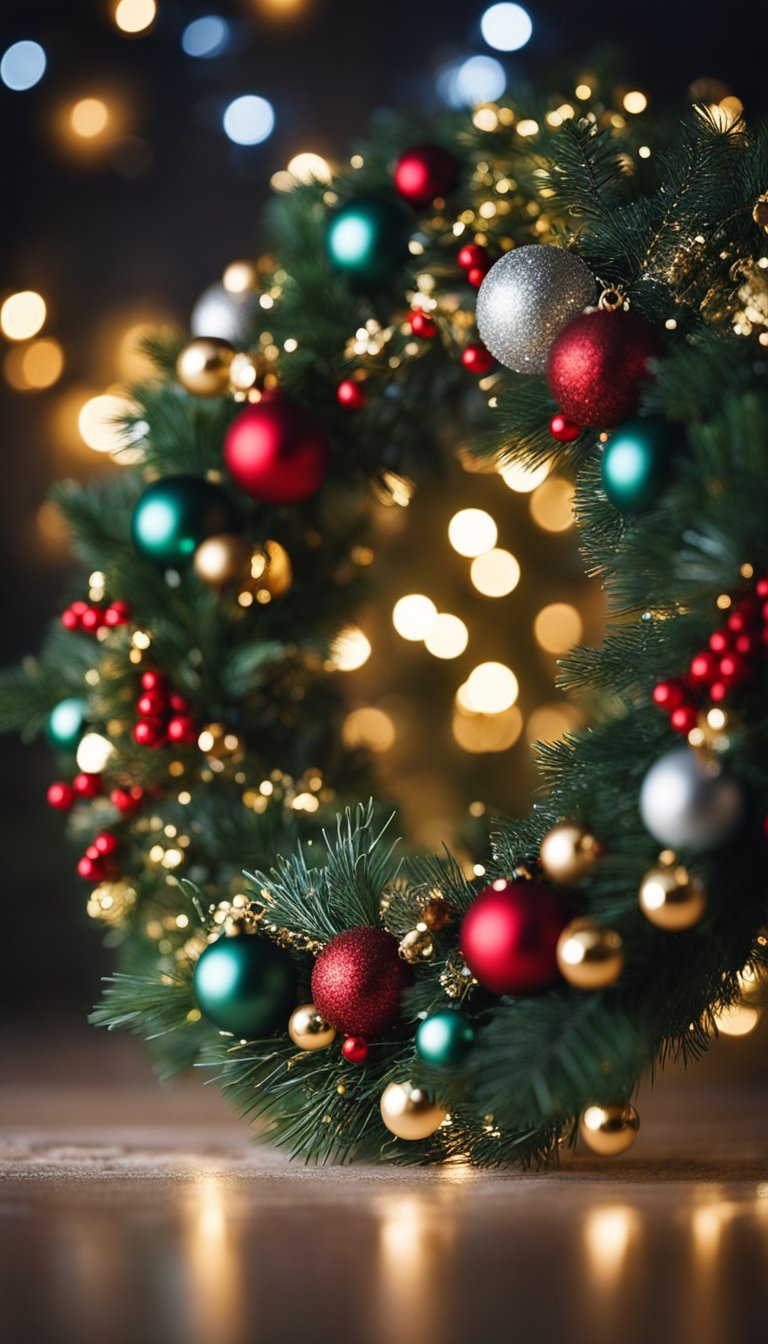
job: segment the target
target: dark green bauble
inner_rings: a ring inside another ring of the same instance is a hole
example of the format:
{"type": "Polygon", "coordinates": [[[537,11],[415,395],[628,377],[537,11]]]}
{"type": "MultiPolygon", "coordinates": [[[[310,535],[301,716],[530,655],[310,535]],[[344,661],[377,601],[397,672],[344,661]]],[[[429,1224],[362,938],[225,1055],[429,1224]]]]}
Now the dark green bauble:
{"type": "Polygon", "coordinates": [[[608,499],[624,514],[639,514],[653,505],[661,492],[672,462],[681,442],[681,433],[679,428],[657,416],[638,416],[622,424],[610,437],[603,451],[601,462],[602,481],[608,499]]]}
{"type": "Polygon", "coordinates": [[[49,714],[46,724],[46,732],[51,745],[58,751],[75,754],[84,731],[87,708],[86,701],[78,697],[68,697],[61,700],[49,714]]]}
{"type": "Polygon", "coordinates": [[[465,1061],[473,1045],[475,1035],[474,1028],[461,1012],[451,1009],[443,1009],[431,1015],[421,1022],[416,1033],[416,1052],[422,1060],[436,1068],[445,1069],[460,1067],[465,1061]]]}
{"type": "Polygon", "coordinates": [[[407,247],[409,224],[408,217],[400,206],[390,201],[374,199],[359,199],[348,203],[335,213],[329,222],[326,233],[326,249],[330,262],[334,269],[345,274],[356,289],[375,290],[390,285],[407,258],[407,247]]]}
{"type": "Polygon", "coordinates": [[[192,561],[196,548],[209,536],[220,533],[230,533],[237,530],[238,520],[235,509],[219,487],[194,475],[178,474],[164,477],[148,486],[135,505],[131,526],[132,541],[136,549],[143,557],[163,569],[185,567],[192,561]]]}
{"type": "Polygon", "coordinates": [[[216,1026],[240,1038],[253,1039],[270,1035],[279,1029],[285,1030],[289,1016],[296,1006],[296,972],[290,955],[259,935],[241,933],[231,936],[222,936],[206,948],[196,963],[193,976],[194,995],[200,1012],[216,1026]]]}

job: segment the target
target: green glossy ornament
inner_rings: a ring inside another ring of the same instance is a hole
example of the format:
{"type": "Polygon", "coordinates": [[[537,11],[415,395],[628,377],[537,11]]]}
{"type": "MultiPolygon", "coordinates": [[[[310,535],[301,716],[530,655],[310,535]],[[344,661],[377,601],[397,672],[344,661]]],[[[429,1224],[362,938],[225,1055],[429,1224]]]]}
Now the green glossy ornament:
{"type": "Polygon", "coordinates": [[[360,199],[348,203],[335,213],[328,226],[326,234],[326,250],[332,266],[347,275],[354,286],[363,290],[382,288],[390,284],[407,258],[408,217],[399,205],[389,201],[373,199],[360,199]]]}
{"type": "Polygon", "coordinates": [[[53,747],[58,751],[75,753],[84,731],[87,708],[86,701],[78,697],[67,697],[59,702],[49,715],[46,724],[46,733],[53,747]]]}
{"type": "Polygon", "coordinates": [[[617,509],[626,514],[639,514],[651,506],[657,499],[680,441],[680,430],[660,417],[650,416],[638,416],[622,424],[611,436],[603,451],[601,462],[602,481],[607,496],[617,509]]]}
{"type": "Polygon", "coordinates": [[[162,568],[185,567],[192,561],[196,548],[211,534],[236,532],[238,520],[234,507],[219,487],[197,476],[180,474],[164,477],[148,486],[135,505],[131,525],[131,533],[134,546],[143,557],[162,568]]]}
{"type": "Polygon", "coordinates": [[[449,1069],[461,1066],[465,1061],[474,1043],[475,1031],[471,1024],[458,1010],[444,1009],[433,1014],[421,1022],[416,1033],[416,1052],[423,1061],[438,1069],[449,1069]]]}
{"type": "Polygon", "coordinates": [[[193,990],[199,1010],[216,1026],[241,1038],[254,1039],[270,1035],[284,1027],[296,1004],[297,979],[294,965],[288,953],[256,934],[239,933],[231,936],[223,936],[206,948],[196,963],[193,975],[193,990]]]}

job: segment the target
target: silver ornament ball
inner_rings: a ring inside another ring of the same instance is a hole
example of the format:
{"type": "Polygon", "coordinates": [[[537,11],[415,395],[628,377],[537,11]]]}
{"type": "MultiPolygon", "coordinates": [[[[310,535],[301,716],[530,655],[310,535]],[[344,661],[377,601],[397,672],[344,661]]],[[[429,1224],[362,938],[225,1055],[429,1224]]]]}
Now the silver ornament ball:
{"type": "Polygon", "coordinates": [[[213,337],[225,340],[235,345],[245,343],[250,335],[259,303],[259,294],[253,291],[229,292],[221,282],[216,282],[203,291],[193,307],[190,322],[191,334],[196,337],[213,337]]]}
{"type": "Polygon", "coordinates": [[[479,290],[476,312],[477,327],[483,343],[500,363],[519,373],[539,374],[545,372],[552,343],[561,329],[595,300],[596,282],[588,267],[578,256],[561,248],[543,244],[531,244],[509,251],[491,267],[479,290]]]}
{"type": "Polygon", "coordinates": [[[657,842],[666,848],[701,853],[717,848],[731,838],[742,820],[745,802],[742,786],[716,763],[703,760],[689,747],[679,747],[665,754],[645,773],[640,792],[640,811],[644,825],[657,842]]]}

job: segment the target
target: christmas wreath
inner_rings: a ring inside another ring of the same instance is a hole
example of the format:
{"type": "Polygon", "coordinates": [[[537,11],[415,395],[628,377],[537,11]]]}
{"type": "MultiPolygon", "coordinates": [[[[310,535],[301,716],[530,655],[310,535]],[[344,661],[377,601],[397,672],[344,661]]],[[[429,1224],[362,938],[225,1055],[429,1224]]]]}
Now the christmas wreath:
{"type": "Polygon", "coordinates": [[[390,120],[328,180],[293,181],[272,206],[275,257],[232,271],[196,305],[190,338],[153,341],[157,377],[134,389],[120,453],[129,465],[99,486],[55,490],[90,580],[51,633],[41,657],[4,677],[4,726],[46,727],[57,751],[77,751],[78,773],[51,785],[50,804],[69,811],[91,910],[109,926],[121,965],[92,1020],[147,1036],[165,1074],[197,1061],[215,1070],[224,1093],[275,1142],[306,1158],[544,1163],[580,1132],[595,1153],[623,1153],[639,1130],[632,1099],[641,1076],[669,1058],[699,1055],[729,1012],[756,1010],[768,967],[767,898],[753,877],[766,860],[768,588],[768,248],[768,131],[705,99],[677,126],[623,114],[599,88],[579,87],[576,100],[482,107],[433,131],[390,120]],[[366,761],[340,744],[337,669],[356,654],[350,619],[371,581],[366,529],[373,492],[400,503],[435,469],[443,430],[460,415],[485,459],[572,471],[586,568],[602,577],[612,613],[602,649],[576,648],[561,666],[564,685],[594,693],[592,726],[539,750],[546,788],[525,821],[497,820],[482,879],[449,855],[398,854],[381,808],[353,803],[369,787],[366,761]]]}

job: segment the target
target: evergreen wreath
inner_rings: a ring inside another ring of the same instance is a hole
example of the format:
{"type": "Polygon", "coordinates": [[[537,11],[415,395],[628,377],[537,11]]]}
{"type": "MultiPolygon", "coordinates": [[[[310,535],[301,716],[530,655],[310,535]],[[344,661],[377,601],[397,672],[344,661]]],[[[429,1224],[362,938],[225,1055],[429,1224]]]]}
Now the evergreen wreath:
{"type": "Polygon", "coordinates": [[[678,125],[623,117],[597,87],[578,107],[556,99],[484,108],[431,129],[391,119],[328,181],[297,182],[270,210],[276,258],[259,263],[258,288],[214,286],[197,306],[191,341],[159,337],[151,345],[158,377],[130,391],[135,410],[124,427],[126,469],[93,486],[54,489],[90,583],[51,631],[40,658],[4,675],[2,726],[47,731],[59,753],[78,751],[79,773],[50,787],[51,805],[68,811],[92,912],[106,922],[120,964],[92,1021],[146,1037],[165,1076],[196,1062],[214,1069],[224,1094],[274,1142],[309,1159],[544,1164],[580,1131],[594,1152],[623,1153],[639,1128],[632,1100],[641,1076],[669,1059],[700,1055],[733,1005],[758,1002],[768,979],[767,897],[754,876],[765,865],[768,728],[764,690],[768,635],[768,384],[764,348],[768,341],[768,130],[700,104],[678,125]],[[374,491],[400,499],[437,469],[443,428],[461,414],[481,457],[572,472],[586,569],[602,577],[612,613],[602,649],[576,648],[562,665],[563,686],[594,693],[592,726],[538,752],[546,786],[527,820],[495,822],[485,879],[471,879],[450,855],[399,855],[381,807],[353,803],[371,789],[368,762],[340,747],[338,678],[356,606],[371,584],[365,533],[374,491]]]}

